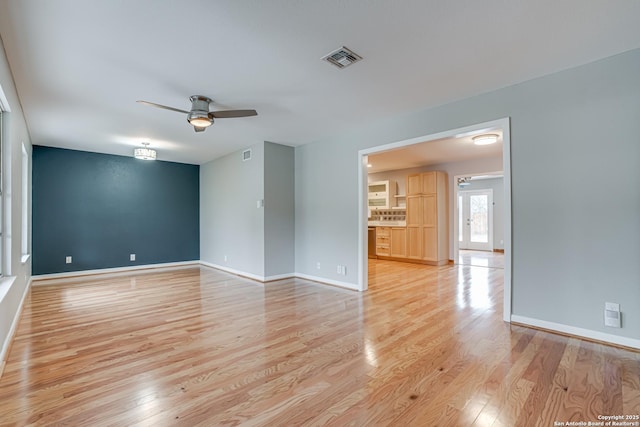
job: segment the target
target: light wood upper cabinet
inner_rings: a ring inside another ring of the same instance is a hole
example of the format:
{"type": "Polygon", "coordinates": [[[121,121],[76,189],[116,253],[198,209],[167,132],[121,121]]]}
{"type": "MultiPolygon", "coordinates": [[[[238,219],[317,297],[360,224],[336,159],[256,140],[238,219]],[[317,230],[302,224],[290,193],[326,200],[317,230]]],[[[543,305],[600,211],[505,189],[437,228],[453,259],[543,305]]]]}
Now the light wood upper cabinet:
{"type": "Polygon", "coordinates": [[[406,191],[408,196],[413,195],[434,194],[437,192],[438,172],[434,171],[435,172],[430,172],[415,174],[411,174],[407,176],[406,191]]]}
{"type": "Polygon", "coordinates": [[[422,194],[422,181],[421,174],[412,174],[407,176],[406,193],[407,196],[418,195],[422,194]]]}
{"type": "Polygon", "coordinates": [[[448,263],[448,242],[447,189],[447,173],[439,171],[433,171],[420,174],[414,174],[407,176],[407,236],[407,258],[423,260],[431,264],[442,265],[448,263]]]}
{"type": "Polygon", "coordinates": [[[437,172],[429,172],[421,174],[421,185],[423,194],[433,194],[437,192],[437,172]]]}

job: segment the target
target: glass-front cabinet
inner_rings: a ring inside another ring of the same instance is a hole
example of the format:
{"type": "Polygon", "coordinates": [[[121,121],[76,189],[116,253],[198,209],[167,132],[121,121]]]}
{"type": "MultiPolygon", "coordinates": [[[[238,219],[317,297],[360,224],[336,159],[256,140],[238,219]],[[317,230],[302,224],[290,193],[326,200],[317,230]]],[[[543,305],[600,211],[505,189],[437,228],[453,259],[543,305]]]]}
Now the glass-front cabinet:
{"type": "Polygon", "coordinates": [[[385,181],[379,181],[368,183],[368,206],[370,210],[389,209],[395,204],[396,187],[395,182],[387,180],[385,181]]]}

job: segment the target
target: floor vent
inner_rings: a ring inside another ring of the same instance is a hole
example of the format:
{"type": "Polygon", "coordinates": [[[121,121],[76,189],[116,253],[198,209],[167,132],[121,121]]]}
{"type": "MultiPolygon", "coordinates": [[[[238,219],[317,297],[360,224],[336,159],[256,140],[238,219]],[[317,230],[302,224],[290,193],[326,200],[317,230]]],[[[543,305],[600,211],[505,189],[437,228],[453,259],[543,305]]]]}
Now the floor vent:
{"type": "Polygon", "coordinates": [[[325,60],[339,68],[344,68],[356,62],[360,61],[363,58],[349,49],[344,46],[326,55],[321,59],[325,60]]]}

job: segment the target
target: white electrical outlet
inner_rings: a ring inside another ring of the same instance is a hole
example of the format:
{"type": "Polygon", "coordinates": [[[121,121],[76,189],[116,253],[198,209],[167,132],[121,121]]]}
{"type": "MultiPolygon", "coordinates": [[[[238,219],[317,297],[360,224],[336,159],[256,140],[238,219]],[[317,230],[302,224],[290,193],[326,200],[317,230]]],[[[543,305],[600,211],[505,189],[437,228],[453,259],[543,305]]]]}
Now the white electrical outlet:
{"type": "Polygon", "coordinates": [[[605,326],[619,328],[621,327],[621,319],[620,306],[618,303],[614,303],[607,302],[605,303],[604,318],[604,322],[605,326]]]}
{"type": "Polygon", "coordinates": [[[320,262],[317,262],[316,267],[318,269],[322,268],[321,267],[321,266],[320,262]]]}
{"type": "Polygon", "coordinates": [[[341,265],[337,265],[337,274],[340,274],[338,275],[342,274],[342,267],[341,265]]]}
{"type": "Polygon", "coordinates": [[[136,259],[136,254],[130,254],[130,261],[135,261],[136,259]]]}
{"type": "Polygon", "coordinates": [[[224,255],[224,262],[227,262],[228,260],[228,259],[227,255],[224,255]]]}
{"type": "Polygon", "coordinates": [[[72,262],[72,256],[66,256],[66,264],[71,264],[72,262]]]}

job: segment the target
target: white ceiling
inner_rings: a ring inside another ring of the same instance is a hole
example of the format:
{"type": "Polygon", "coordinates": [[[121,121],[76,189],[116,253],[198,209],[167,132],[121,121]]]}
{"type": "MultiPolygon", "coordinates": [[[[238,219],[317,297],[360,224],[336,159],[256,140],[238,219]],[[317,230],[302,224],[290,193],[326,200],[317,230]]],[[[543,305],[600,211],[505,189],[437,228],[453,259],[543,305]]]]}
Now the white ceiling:
{"type": "Polygon", "coordinates": [[[423,142],[395,150],[368,155],[368,163],[372,166],[368,168],[368,173],[373,173],[455,162],[459,162],[472,159],[502,156],[503,141],[501,129],[491,129],[485,131],[458,137],[447,138],[423,142]],[[473,144],[473,136],[490,133],[498,135],[498,140],[495,144],[479,146],[473,144]]]}
{"type": "Polygon", "coordinates": [[[157,151],[160,159],[200,164],[263,140],[295,146],[313,142],[386,117],[457,100],[640,47],[640,2],[636,0],[484,0],[407,0],[402,2],[357,0],[300,1],[280,0],[246,1],[180,0],[0,0],[0,31],[34,144],[127,155],[146,138],[157,151]],[[219,120],[205,132],[196,134],[179,113],[142,106],[134,102],[140,99],[189,110],[188,97],[194,94],[210,96],[221,109],[257,109],[258,117],[219,120]],[[341,71],[319,58],[344,44],[365,58],[360,62],[341,71]]]}

